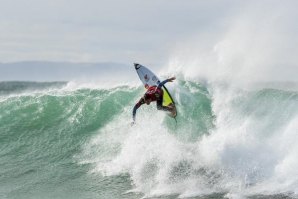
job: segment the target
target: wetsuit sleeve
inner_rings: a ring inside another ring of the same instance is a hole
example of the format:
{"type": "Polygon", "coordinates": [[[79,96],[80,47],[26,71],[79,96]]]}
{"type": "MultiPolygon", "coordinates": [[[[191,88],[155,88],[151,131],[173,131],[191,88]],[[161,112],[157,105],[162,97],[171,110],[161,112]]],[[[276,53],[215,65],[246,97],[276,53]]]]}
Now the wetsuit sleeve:
{"type": "Polygon", "coordinates": [[[134,107],[133,110],[133,121],[135,121],[136,113],[137,109],[143,104],[145,103],[144,97],[143,99],[142,97],[134,107]]]}
{"type": "Polygon", "coordinates": [[[170,80],[167,79],[163,81],[158,84],[158,88],[160,88],[170,80]]]}

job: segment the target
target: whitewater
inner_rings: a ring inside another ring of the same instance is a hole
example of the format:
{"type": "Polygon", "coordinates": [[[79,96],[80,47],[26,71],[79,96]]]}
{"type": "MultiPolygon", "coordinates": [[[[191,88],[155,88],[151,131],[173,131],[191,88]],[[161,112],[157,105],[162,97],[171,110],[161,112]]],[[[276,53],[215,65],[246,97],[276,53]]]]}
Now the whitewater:
{"type": "Polygon", "coordinates": [[[278,198],[283,197],[294,198],[298,197],[298,148],[297,144],[298,116],[298,84],[276,82],[269,84],[257,84],[259,86],[241,87],[225,82],[216,82],[186,77],[182,74],[177,74],[177,81],[167,85],[177,104],[178,112],[177,123],[161,111],[157,111],[155,105],[141,107],[137,114],[137,122],[135,126],[130,125],[132,118],[132,108],[144,91],[142,84],[118,84],[113,86],[83,85],[72,82],[0,82],[0,198],[225,198],[278,198]]]}

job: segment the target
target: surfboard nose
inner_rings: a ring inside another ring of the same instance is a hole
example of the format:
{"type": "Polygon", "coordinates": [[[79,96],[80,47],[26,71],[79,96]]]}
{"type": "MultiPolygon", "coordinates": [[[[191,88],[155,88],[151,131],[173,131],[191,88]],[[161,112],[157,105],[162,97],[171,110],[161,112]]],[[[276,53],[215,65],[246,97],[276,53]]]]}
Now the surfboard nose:
{"type": "Polygon", "coordinates": [[[140,64],[136,63],[134,63],[135,69],[138,69],[142,66],[140,64]]]}

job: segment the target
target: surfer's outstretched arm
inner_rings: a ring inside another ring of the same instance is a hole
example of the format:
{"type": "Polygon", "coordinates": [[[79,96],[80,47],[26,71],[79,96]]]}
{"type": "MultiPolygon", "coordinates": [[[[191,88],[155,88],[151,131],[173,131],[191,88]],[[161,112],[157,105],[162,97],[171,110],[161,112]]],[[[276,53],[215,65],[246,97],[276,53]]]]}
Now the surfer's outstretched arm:
{"type": "Polygon", "coordinates": [[[143,104],[145,103],[145,101],[143,97],[142,97],[134,107],[133,110],[133,124],[135,122],[136,114],[137,109],[143,104]]]}
{"type": "Polygon", "coordinates": [[[163,81],[158,84],[158,88],[160,88],[165,84],[168,82],[171,82],[177,78],[173,77],[168,79],[167,79],[163,81]]]}
{"type": "Polygon", "coordinates": [[[138,109],[137,105],[135,105],[133,109],[133,122],[135,122],[136,114],[137,109],[138,109]]]}

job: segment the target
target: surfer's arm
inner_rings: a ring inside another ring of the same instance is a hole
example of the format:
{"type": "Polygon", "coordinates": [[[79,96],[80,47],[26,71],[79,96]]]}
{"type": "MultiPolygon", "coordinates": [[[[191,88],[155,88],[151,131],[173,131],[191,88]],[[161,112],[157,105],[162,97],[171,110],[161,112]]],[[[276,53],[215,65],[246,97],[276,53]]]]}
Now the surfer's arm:
{"type": "Polygon", "coordinates": [[[173,77],[168,79],[167,79],[163,81],[158,84],[158,88],[160,88],[165,84],[168,82],[171,82],[177,78],[173,77]]]}
{"type": "Polygon", "coordinates": [[[139,107],[143,104],[145,103],[144,97],[143,99],[142,97],[134,107],[133,110],[133,121],[135,121],[136,116],[136,112],[139,107]]]}

